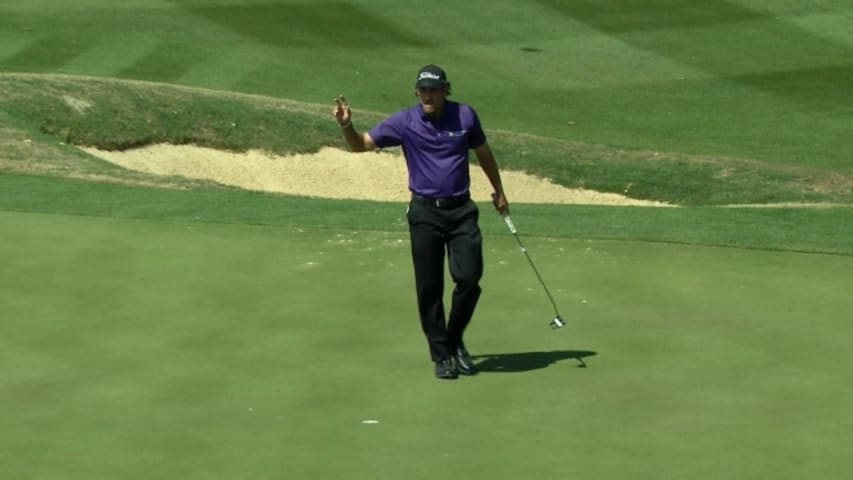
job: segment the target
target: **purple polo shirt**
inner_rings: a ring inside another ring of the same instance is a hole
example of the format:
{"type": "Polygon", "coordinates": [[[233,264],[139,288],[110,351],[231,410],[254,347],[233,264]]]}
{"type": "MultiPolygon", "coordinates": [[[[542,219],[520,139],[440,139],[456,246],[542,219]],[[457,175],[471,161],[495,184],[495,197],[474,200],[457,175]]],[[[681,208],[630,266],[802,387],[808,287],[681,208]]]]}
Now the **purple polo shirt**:
{"type": "Polygon", "coordinates": [[[410,190],[419,195],[441,198],[462,195],[468,192],[470,185],[468,150],[477,148],[487,141],[476,113],[470,106],[456,102],[446,101],[442,117],[434,121],[424,114],[420,103],[391,115],[372,128],[368,133],[379,148],[401,146],[407,163],[410,190]]]}

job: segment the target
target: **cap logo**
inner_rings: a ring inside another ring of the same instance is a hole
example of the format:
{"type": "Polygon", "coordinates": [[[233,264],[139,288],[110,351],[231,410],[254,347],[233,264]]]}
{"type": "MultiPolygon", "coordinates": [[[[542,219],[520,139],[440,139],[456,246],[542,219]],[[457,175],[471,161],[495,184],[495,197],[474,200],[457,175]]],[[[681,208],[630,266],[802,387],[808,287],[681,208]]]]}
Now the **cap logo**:
{"type": "Polygon", "coordinates": [[[431,72],[425,71],[426,72],[421,72],[418,77],[418,81],[426,79],[441,80],[441,76],[437,74],[431,72]]]}

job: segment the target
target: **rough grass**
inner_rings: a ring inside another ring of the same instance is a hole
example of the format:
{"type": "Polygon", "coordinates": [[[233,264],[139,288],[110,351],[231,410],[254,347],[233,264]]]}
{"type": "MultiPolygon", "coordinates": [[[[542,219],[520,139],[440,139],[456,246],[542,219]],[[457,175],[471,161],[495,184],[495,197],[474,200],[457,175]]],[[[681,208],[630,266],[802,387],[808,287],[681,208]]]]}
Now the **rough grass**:
{"type": "MultiPolygon", "coordinates": [[[[0,76],[0,93],[6,100],[2,119],[7,126],[0,140],[7,146],[0,168],[16,172],[93,177],[158,184],[162,180],[128,172],[79,152],[73,145],[95,146],[102,149],[121,150],[157,143],[190,144],[239,151],[257,148],[279,154],[311,152],[328,145],[342,146],[339,132],[329,117],[330,106],[264,97],[136,81],[125,81],[81,77],[14,74],[0,76]]],[[[666,151],[634,150],[587,144],[516,132],[491,131],[490,141],[504,168],[522,170],[552,179],[556,184],[621,194],[634,198],[688,205],[760,204],[793,202],[853,204],[853,175],[814,168],[783,166],[750,159],[688,154],[666,151]]],[[[356,110],[357,122],[363,129],[382,117],[384,113],[356,110]]],[[[169,186],[180,180],[168,179],[169,186]]]]}

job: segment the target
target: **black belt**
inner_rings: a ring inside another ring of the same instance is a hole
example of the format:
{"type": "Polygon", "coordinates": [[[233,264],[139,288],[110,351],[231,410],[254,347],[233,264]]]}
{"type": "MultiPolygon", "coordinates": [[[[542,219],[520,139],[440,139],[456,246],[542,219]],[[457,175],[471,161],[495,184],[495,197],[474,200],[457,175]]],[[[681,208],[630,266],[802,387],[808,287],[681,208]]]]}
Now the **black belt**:
{"type": "Polygon", "coordinates": [[[470,200],[470,194],[468,193],[458,196],[438,198],[425,196],[413,193],[412,196],[413,200],[429,205],[440,208],[452,208],[464,204],[470,200]]]}

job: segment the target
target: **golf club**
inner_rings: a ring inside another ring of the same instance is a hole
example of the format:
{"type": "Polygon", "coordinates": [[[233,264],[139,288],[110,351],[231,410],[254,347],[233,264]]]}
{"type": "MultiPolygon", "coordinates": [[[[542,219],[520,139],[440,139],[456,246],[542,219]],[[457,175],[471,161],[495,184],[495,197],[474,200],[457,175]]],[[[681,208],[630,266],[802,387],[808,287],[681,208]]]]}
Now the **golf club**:
{"type": "Polygon", "coordinates": [[[564,326],[565,322],[559,313],[556,303],[528,253],[527,249],[519,238],[517,230],[508,214],[503,214],[502,217],[510,232],[513,236],[524,254],[543,288],[555,312],[555,316],[549,325],[553,328],[559,328],[564,326]]]}

